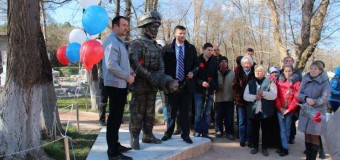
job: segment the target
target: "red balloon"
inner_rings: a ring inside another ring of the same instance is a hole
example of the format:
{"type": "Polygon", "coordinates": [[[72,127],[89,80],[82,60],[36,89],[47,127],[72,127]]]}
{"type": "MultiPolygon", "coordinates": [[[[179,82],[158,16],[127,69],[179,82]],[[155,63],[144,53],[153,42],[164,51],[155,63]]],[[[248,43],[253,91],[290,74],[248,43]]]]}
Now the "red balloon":
{"type": "Polygon", "coordinates": [[[102,58],[104,54],[104,49],[101,43],[96,40],[89,40],[85,42],[84,42],[81,47],[80,50],[80,61],[85,63],[88,65],[94,65],[98,63],[102,58]]]}
{"type": "Polygon", "coordinates": [[[88,65],[84,63],[83,65],[86,70],[88,71],[92,70],[93,66],[94,65],[88,65]]]}
{"type": "Polygon", "coordinates": [[[57,51],[56,55],[59,62],[63,65],[68,65],[70,62],[67,57],[66,54],[66,50],[67,46],[65,45],[61,46],[60,46],[57,51]]]}

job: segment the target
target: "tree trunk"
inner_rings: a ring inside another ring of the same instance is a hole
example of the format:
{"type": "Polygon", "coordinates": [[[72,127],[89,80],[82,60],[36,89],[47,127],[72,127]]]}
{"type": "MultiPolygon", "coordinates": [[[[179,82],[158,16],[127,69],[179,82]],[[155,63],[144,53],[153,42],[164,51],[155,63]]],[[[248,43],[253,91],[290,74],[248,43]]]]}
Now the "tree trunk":
{"type": "MultiPolygon", "coordinates": [[[[131,12],[132,4],[131,0],[125,0],[125,5],[126,7],[125,12],[125,16],[128,20],[129,25],[131,22],[131,12]]],[[[128,30],[126,37],[125,35],[125,40],[128,41],[130,40],[131,36],[130,30],[129,32],[128,30]]]]}
{"type": "Polygon", "coordinates": [[[43,21],[42,29],[45,42],[47,41],[47,31],[46,27],[47,29],[46,24],[46,16],[45,12],[44,3],[42,2],[40,2],[40,13],[41,11],[40,15],[41,13],[41,18],[43,21]]]}
{"type": "MultiPolygon", "coordinates": [[[[116,10],[115,15],[118,16],[120,15],[120,0],[116,0],[116,10]]],[[[113,27],[113,26],[112,25],[112,27],[113,27]]]]}
{"type": "Polygon", "coordinates": [[[329,4],[329,0],[322,0],[322,1],[319,8],[317,13],[310,19],[311,23],[310,21],[308,28],[310,28],[309,38],[307,39],[303,39],[304,36],[300,36],[302,37],[301,39],[302,43],[297,53],[299,58],[299,62],[298,60],[297,63],[296,67],[302,71],[305,67],[308,60],[312,55],[316,48],[317,44],[319,41],[321,37],[321,32],[324,24],[324,20],[327,14],[327,9],[329,4]],[[307,44],[307,48],[303,49],[307,44]]]}
{"type": "Polygon", "coordinates": [[[88,74],[89,78],[89,83],[91,99],[91,110],[98,110],[98,108],[100,101],[100,91],[99,87],[98,70],[97,65],[94,65],[92,70],[91,74],[88,74]]]}
{"type": "Polygon", "coordinates": [[[158,10],[158,0],[154,0],[153,8],[154,10],[158,10]]]}
{"type": "Polygon", "coordinates": [[[274,0],[268,0],[270,14],[271,16],[271,20],[274,27],[273,34],[274,42],[276,46],[279,51],[281,56],[281,60],[283,60],[283,58],[287,56],[287,49],[283,42],[282,43],[282,38],[280,30],[280,22],[279,15],[276,8],[277,8],[275,3],[274,0]]]}
{"type": "MultiPolygon", "coordinates": [[[[319,41],[321,36],[321,32],[324,24],[324,20],[327,14],[327,9],[329,4],[329,0],[322,0],[319,6],[313,14],[315,0],[306,0],[303,2],[302,9],[301,32],[299,42],[294,45],[293,55],[295,58],[295,68],[296,68],[302,71],[305,67],[308,60],[312,55],[316,48],[317,44],[319,41]]],[[[281,55],[284,53],[285,46],[282,42],[281,35],[283,35],[279,32],[280,26],[279,16],[276,8],[274,0],[268,0],[269,8],[271,15],[271,20],[274,27],[273,36],[274,34],[274,42],[280,51],[281,55]]],[[[294,40],[294,33],[293,38],[294,40]]]]}
{"type": "Polygon", "coordinates": [[[202,0],[195,0],[193,1],[194,9],[194,24],[193,33],[195,34],[194,37],[194,45],[195,45],[197,50],[199,54],[201,50],[200,45],[201,47],[200,42],[200,37],[201,19],[203,4],[202,0]]]}
{"type": "MultiPolygon", "coordinates": [[[[8,0],[8,65],[7,80],[3,92],[1,92],[0,105],[0,137],[1,141],[0,150],[0,155],[6,155],[36,147],[41,145],[41,125],[42,117],[47,117],[52,118],[53,111],[47,116],[41,116],[44,111],[50,110],[49,106],[47,101],[52,100],[51,104],[55,104],[54,90],[52,82],[52,69],[46,53],[46,48],[40,25],[40,17],[39,0],[22,0],[19,4],[17,0],[8,0]],[[46,99],[47,96],[51,98],[46,99]]],[[[42,148],[39,148],[28,152],[24,152],[7,157],[4,159],[48,159],[42,148]]]]}

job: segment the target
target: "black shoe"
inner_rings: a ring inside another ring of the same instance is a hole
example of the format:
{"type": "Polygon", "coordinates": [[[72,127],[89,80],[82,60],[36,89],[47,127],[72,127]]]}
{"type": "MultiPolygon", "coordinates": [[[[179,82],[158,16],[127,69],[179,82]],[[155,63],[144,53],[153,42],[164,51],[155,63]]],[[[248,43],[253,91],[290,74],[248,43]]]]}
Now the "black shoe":
{"type": "Polygon", "coordinates": [[[202,135],[202,137],[207,138],[211,140],[211,142],[213,142],[213,138],[208,135],[202,135]]]}
{"type": "Polygon", "coordinates": [[[282,152],[281,149],[282,148],[277,148],[276,151],[276,153],[280,154],[282,152]]]}
{"type": "Polygon", "coordinates": [[[119,154],[111,155],[109,156],[109,160],[133,160],[133,158],[126,156],[120,153],[119,154]]]}
{"type": "Polygon", "coordinates": [[[288,155],[289,153],[288,154],[288,149],[283,148],[280,154],[278,155],[282,157],[288,155]]]}
{"type": "Polygon", "coordinates": [[[106,125],[105,120],[101,120],[103,119],[99,120],[99,124],[102,126],[107,126],[107,123],[106,125]]]}
{"type": "Polygon", "coordinates": [[[326,156],[324,151],[320,150],[319,153],[319,158],[322,159],[326,159],[326,156]]]}
{"type": "Polygon", "coordinates": [[[232,135],[227,135],[227,137],[226,135],[227,139],[231,140],[235,140],[235,137],[232,135]]]}
{"type": "Polygon", "coordinates": [[[128,151],[133,149],[129,147],[127,147],[120,145],[118,148],[119,151],[123,153],[128,151]]]}
{"type": "Polygon", "coordinates": [[[248,146],[247,144],[248,148],[253,148],[253,145],[249,143],[248,142],[248,146]]]}
{"type": "Polygon", "coordinates": [[[290,144],[295,144],[295,140],[293,139],[291,139],[287,142],[290,144]]]}
{"type": "Polygon", "coordinates": [[[181,133],[181,131],[177,130],[172,134],[175,135],[180,135],[181,133]]]}
{"type": "Polygon", "coordinates": [[[217,131],[215,135],[217,138],[221,138],[222,136],[222,135],[221,131],[217,131]]]}
{"type": "Polygon", "coordinates": [[[182,138],[183,140],[184,141],[189,144],[192,144],[193,142],[190,137],[186,137],[182,138]]]}
{"type": "Polygon", "coordinates": [[[258,150],[257,148],[253,148],[250,152],[251,154],[255,154],[259,151],[258,150]]]}
{"type": "Polygon", "coordinates": [[[262,152],[263,156],[268,156],[269,154],[267,150],[268,149],[262,149],[262,152]]]}
{"type": "Polygon", "coordinates": [[[240,146],[243,147],[247,146],[246,145],[245,142],[240,142],[240,146]]]}
{"type": "Polygon", "coordinates": [[[171,137],[171,136],[166,134],[161,138],[162,141],[166,141],[172,138],[171,137]]]}

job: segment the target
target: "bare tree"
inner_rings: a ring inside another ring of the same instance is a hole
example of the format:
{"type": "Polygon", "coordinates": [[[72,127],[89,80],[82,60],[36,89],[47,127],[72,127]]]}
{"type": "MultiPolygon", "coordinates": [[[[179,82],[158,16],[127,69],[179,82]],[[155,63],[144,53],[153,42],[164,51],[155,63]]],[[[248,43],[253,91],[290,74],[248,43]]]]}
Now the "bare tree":
{"type": "Polygon", "coordinates": [[[116,10],[115,15],[118,16],[120,15],[120,0],[116,0],[116,10]]]}
{"type": "MultiPolygon", "coordinates": [[[[302,14],[300,36],[298,42],[295,42],[294,47],[294,51],[292,56],[295,56],[296,62],[296,68],[302,70],[304,69],[308,60],[313,54],[321,37],[321,33],[324,25],[325,18],[327,15],[327,9],[329,4],[329,0],[321,0],[320,4],[318,5],[315,4],[315,0],[304,0],[302,6],[302,14]]],[[[271,20],[275,28],[273,33],[274,39],[276,45],[279,49],[281,54],[284,54],[286,49],[285,45],[282,42],[282,33],[279,33],[280,25],[279,15],[277,11],[277,4],[272,0],[268,0],[269,8],[271,16],[271,20]]]]}
{"type": "Polygon", "coordinates": [[[193,1],[194,11],[194,26],[193,30],[194,36],[193,42],[197,49],[199,50],[201,48],[198,46],[201,46],[200,41],[200,36],[201,22],[202,12],[203,4],[203,0],[195,0],[193,1]]]}
{"type": "MultiPolygon", "coordinates": [[[[129,25],[131,22],[131,14],[132,4],[131,0],[125,0],[125,17],[127,18],[129,25]]],[[[125,37],[125,40],[128,41],[129,41],[131,37],[130,30],[125,37]]]]}
{"type": "MultiPolygon", "coordinates": [[[[40,11],[39,4],[40,0],[24,0],[19,3],[15,0],[8,0],[8,70],[6,83],[4,89],[0,94],[0,140],[1,138],[0,153],[4,155],[36,147],[41,145],[41,135],[40,130],[42,118],[41,117],[42,110],[46,109],[53,111],[47,104],[55,104],[56,100],[52,80],[52,69],[46,53],[46,48],[44,39],[40,25],[40,11]]],[[[46,159],[44,151],[40,148],[29,152],[25,152],[8,157],[5,159],[46,159]]]]}
{"type": "Polygon", "coordinates": [[[158,6],[158,0],[146,0],[145,3],[144,10],[145,12],[155,10],[157,10],[158,6]]]}

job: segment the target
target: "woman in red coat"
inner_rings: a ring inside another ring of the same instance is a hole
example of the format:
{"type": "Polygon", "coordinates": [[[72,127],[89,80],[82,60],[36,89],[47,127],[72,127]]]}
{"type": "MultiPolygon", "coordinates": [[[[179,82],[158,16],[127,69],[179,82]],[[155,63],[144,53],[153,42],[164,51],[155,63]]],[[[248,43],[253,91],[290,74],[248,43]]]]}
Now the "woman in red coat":
{"type": "Polygon", "coordinates": [[[275,102],[275,103],[277,110],[278,119],[280,127],[280,133],[282,148],[280,154],[280,156],[284,156],[288,155],[288,142],[290,134],[290,129],[292,117],[292,113],[297,109],[297,104],[296,104],[298,101],[297,96],[300,85],[300,81],[293,81],[296,79],[292,77],[293,73],[293,66],[291,65],[285,65],[283,68],[283,74],[280,75],[279,81],[277,81],[277,91],[278,89],[277,98],[275,102]]]}

